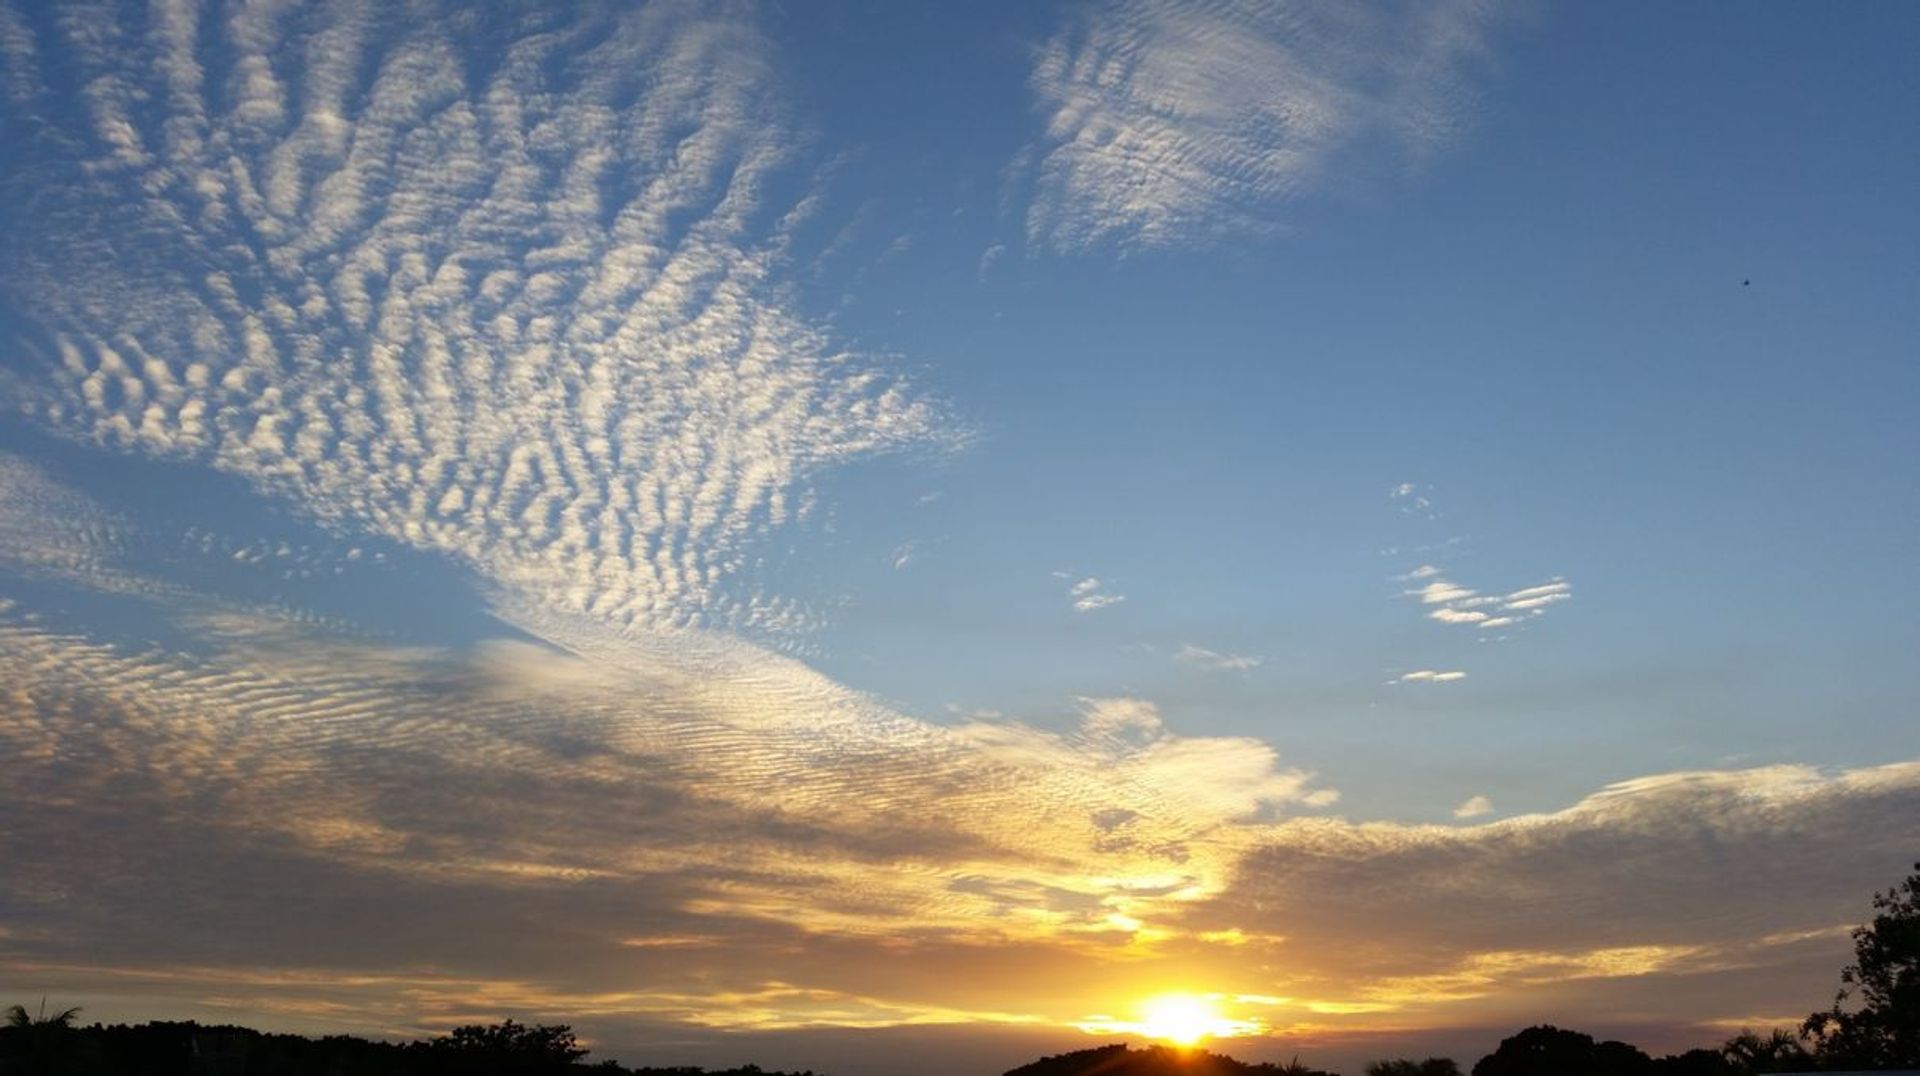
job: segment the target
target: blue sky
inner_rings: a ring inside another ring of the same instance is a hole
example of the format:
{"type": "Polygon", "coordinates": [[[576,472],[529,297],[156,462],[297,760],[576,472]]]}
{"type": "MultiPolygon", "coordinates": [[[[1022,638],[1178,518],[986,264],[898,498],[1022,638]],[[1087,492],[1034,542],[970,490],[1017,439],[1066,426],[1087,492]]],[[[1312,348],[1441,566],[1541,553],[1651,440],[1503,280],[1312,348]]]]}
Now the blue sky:
{"type": "Polygon", "coordinates": [[[1397,1043],[1465,1044],[1548,1017],[1682,1046],[1823,1004],[1865,896],[1911,860],[1920,766],[1912,731],[1920,250],[1911,6],[1117,4],[610,6],[577,13],[169,3],[141,7],[1,4],[0,487],[0,750],[17,758],[0,831],[0,964],[9,979],[121,1018],[171,1012],[401,1035],[484,1014],[570,1017],[626,1060],[744,1060],[748,1042],[848,1073],[955,1025],[1009,1064],[1163,987],[1219,993],[1259,1030],[1236,1053],[1363,1058],[1397,1043]],[[1766,897],[1737,895],[1786,849],[1798,880],[1766,897]],[[472,944],[491,913],[526,924],[528,943],[472,944]],[[215,866],[183,876],[154,849],[194,849],[215,866]]]}

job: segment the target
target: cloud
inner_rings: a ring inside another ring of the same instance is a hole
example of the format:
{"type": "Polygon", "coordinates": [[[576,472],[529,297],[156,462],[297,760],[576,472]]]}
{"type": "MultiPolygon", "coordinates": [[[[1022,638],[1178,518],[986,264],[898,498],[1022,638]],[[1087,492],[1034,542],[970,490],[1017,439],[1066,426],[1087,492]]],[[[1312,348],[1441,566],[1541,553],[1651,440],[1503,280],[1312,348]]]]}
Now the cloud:
{"type": "Polygon", "coordinates": [[[1486,795],[1474,795],[1461,803],[1452,812],[1454,817],[1460,819],[1467,819],[1479,817],[1492,813],[1493,809],[1492,801],[1486,795]]]}
{"type": "Polygon", "coordinates": [[[1466,678],[1467,674],[1463,671],[1442,671],[1423,669],[1404,673],[1395,679],[1394,683],[1442,683],[1455,682],[1466,678]]]}
{"type": "Polygon", "coordinates": [[[10,761],[0,809],[36,823],[1,831],[0,966],[14,982],[59,977],[119,996],[229,999],[234,1006],[433,1029],[482,1011],[750,1028],[899,1025],[945,1017],[1069,1023],[1131,966],[1147,974],[1222,943],[1246,957],[1215,968],[1221,990],[1275,997],[1274,1027],[1325,1017],[1507,1022],[1578,985],[1598,1020],[1612,1012],[1607,983],[1634,982],[1620,1009],[1655,998],[1704,1015],[1703,982],[1726,1012],[1794,1011],[1793,989],[1740,971],[1808,960],[1826,976],[1869,892],[1906,868],[1920,806],[1920,763],[1833,772],[1790,766],[1656,775],[1612,785],[1562,810],[1462,828],[1299,817],[1336,795],[1251,738],[1182,736],[1148,700],[1082,699],[1078,721],[1061,730],[1001,719],[934,725],[895,712],[792,661],[714,634],[667,641],[617,636],[589,617],[529,624],[543,636],[424,647],[354,637],[292,618],[229,610],[203,596],[193,608],[156,602],[199,627],[191,649],[109,645],[0,613],[0,749],[10,761]],[[1032,992],[1006,988],[1020,968],[1047,981],[1032,992]]]}
{"type": "Polygon", "coordinates": [[[1100,578],[1088,576],[1080,579],[1069,586],[1069,594],[1074,609],[1079,612],[1091,612],[1117,604],[1126,600],[1124,595],[1114,594],[1105,589],[1106,585],[1100,578]]]}
{"type": "Polygon", "coordinates": [[[1572,598],[1572,584],[1558,576],[1548,582],[1502,594],[1488,595],[1445,579],[1441,569],[1430,564],[1423,564],[1396,578],[1401,581],[1422,583],[1418,587],[1401,591],[1402,596],[1417,598],[1421,604],[1439,606],[1427,612],[1427,617],[1445,624],[1474,626],[1483,631],[1511,627],[1543,615],[1549,607],[1572,598]]]}
{"type": "MultiPolygon", "coordinates": [[[[1433,502],[1431,487],[1422,487],[1410,482],[1403,482],[1393,487],[1389,492],[1389,499],[1397,504],[1402,514],[1420,516],[1432,520],[1438,519],[1439,515],[1433,502]]],[[[1410,574],[1408,578],[1415,577],[1410,574]]]]}
{"type": "Polygon", "coordinates": [[[1506,1026],[1560,1005],[1577,1005],[1594,1022],[1628,1018],[1654,1003],[1689,1013],[1810,1010],[1828,996],[1845,951],[1844,937],[1828,931],[1865,915],[1868,895],[1909,868],[1920,802],[1920,762],[1831,772],[1801,765],[1654,775],[1608,786],[1563,810],[1462,827],[1297,819],[1278,824],[1266,847],[1243,860],[1236,887],[1196,912],[1191,927],[1285,933],[1287,959],[1296,967],[1339,968],[1272,984],[1277,993],[1382,1003],[1402,1016],[1463,1026],[1506,1026]],[[1545,990],[1545,984],[1592,979],[1579,993],[1545,990]],[[1610,979],[1633,979],[1631,988],[1611,989],[1610,979]]]}
{"type": "Polygon", "coordinates": [[[6,165],[7,183],[40,192],[1,211],[16,253],[0,271],[0,295],[34,327],[16,378],[21,404],[59,433],[94,444],[211,465],[292,502],[320,520],[457,557],[517,597],[645,630],[717,625],[781,633],[809,623],[810,612],[756,583],[754,546],[807,513],[809,477],[844,460],[906,447],[956,443],[940,411],[881,363],[848,353],[795,311],[779,279],[798,233],[820,202],[807,149],[772,77],[769,44],[745,17],[688,6],[419,18],[342,0],[292,12],[254,7],[203,25],[192,5],[156,5],[102,18],[0,18],[0,47],[73,71],[78,94],[37,86],[34,107],[7,106],[20,143],[6,165]]]}
{"type": "Polygon", "coordinates": [[[897,546],[890,556],[889,561],[894,570],[903,570],[908,567],[918,559],[918,544],[913,541],[907,541],[897,546]]]}
{"type": "Polygon", "coordinates": [[[1475,596],[1476,591],[1460,587],[1446,581],[1436,580],[1421,588],[1417,593],[1423,604],[1450,603],[1475,596]]]}
{"type": "MultiPolygon", "coordinates": [[[[548,643],[493,639],[467,647],[399,647],[205,602],[182,613],[200,632],[193,652],[120,648],[0,618],[0,745],[12,761],[0,808],[36,815],[44,825],[1,836],[0,908],[61,906],[62,938],[123,956],[184,959],[194,942],[159,926],[172,916],[224,923],[213,911],[295,884],[326,891],[429,890],[423,901],[463,903],[489,891],[546,907],[611,905],[606,932],[742,936],[767,929],[846,937],[953,935],[988,941],[1123,938],[1226,886],[1232,863],[1271,813],[1328,802],[1331,794],[1255,739],[1180,736],[1143,699],[1087,699],[1079,726],[1060,733],[1002,720],[938,727],[890,711],[792,661],[716,635],[651,641],[613,636],[591,621],[537,623],[548,643]],[[127,919],[123,903],[158,888],[174,896],[127,919]],[[78,802],[72,790],[105,782],[113,790],[78,802]],[[194,880],[238,877],[250,885],[209,889],[194,880]],[[75,840],[96,851],[76,862],[75,840]]],[[[435,930],[391,954],[394,960],[440,961],[435,930]]],[[[296,940],[251,937],[265,955],[296,940]]]]}
{"type": "MultiPolygon", "coordinates": [[[[1066,728],[975,718],[944,726],[914,719],[769,651],[714,633],[634,634],[544,607],[518,623],[530,634],[433,645],[397,642],[177,585],[167,595],[134,594],[188,642],[108,641],[53,627],[17,604],[0,609],[0,810],[36,823],[0,831],[0,966],[11,981],[59,980],[118,997],[162,998],[418,1034],[493,1011],[604,1024],[757,1028],[909,1025],[942,1018],[1070,1024],[1134,968],[1147,977],[1225,944],[1246,957],[1213,969],[1222,991],[1268,997],[1272,1027],[1515,1023],[1541,1004],[1579,1003],[1599,1020],[1653,1000],[1702,1018],[1817,1005],[1868,893],[1905,869],[1920,811],[1920,762],[1838,772],[1795,766],[1654,775],[1612,785],[1562,810],[1476,825],[1427,826],[1303,817],[1338,795],[1252,738],[1183,736],[1150,700],[1090,697],[1066,728]],[[1805,1006],[1785,983],[1817,982],[1805,1006]],[[1009,991],[1021,970],[1046,985],[1009,991]]],[[[110,580],[149,548],[182,548],[149,529],[139,542],[102,542],[73,581],[110,580]]],[[[23,480],[43,503],[113,515],[43,471],[23,480]]],[[[240,543],[270,564],[282,559],[273,544],[240,543]]]]}
{"type": "Polygon", "coordinates": [[[1189,644],[1183,644],[1174,656],[1175,660],[1194,667],[1210,671],[1248,671],[1261,665],[1265,659],[1257,656],[1241,655],[1219,652],[1189,644]]]}
{"type": "Polygon", "coordinates": [[[1499,5],[1471,1],[1361,8],[1334,3],[1296,2],[1251,5],[1212,0],[1196,4],[1134,0],[1078,12],[1038,53],[1030,82],[1047,127],[1043,139],[1024,156],[1035,172],[1026,223],[1030,242],[1068,252],[1102,244],[1150,248],[1274,230],[1277,206],[1329,180],[1343,157],[1369,144],[1385,144],[1418,159],[1449,145],[1475,112],[1469,71],[1484,53],[1499,5]]]}

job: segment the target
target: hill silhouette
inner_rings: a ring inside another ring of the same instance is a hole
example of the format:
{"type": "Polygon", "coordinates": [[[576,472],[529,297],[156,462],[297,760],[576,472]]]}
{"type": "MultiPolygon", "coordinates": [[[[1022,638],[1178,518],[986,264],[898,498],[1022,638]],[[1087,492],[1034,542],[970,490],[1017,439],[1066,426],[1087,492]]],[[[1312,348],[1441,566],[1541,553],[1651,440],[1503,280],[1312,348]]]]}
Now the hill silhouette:
{"type": "Polygon", "coordinates": [[[1123,1043],[1104,1046],[1046,1057],[1007,1072],[1004,1076],[1331,1076],[1297,1064],[1250,1063],[1202,1050],[1154,1046],[1134,1050],[1123,1043]]]}

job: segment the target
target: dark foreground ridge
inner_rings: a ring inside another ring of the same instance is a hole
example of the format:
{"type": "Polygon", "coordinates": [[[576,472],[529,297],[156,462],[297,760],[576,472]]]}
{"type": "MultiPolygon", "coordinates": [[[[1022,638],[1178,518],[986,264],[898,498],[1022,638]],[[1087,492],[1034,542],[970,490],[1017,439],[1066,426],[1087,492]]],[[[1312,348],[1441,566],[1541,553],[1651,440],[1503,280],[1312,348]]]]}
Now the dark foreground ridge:
{"type": "Polygon", "coordinates": [[[1227,1056],[1199,1050],[1152,1046],[1134,1051],[1123,1043],[1047,1057],[1010,1071],[1005,1076],[1174,1076],[1333,1076],[1298,1064],[1248,1063],[1227,1056]]]}

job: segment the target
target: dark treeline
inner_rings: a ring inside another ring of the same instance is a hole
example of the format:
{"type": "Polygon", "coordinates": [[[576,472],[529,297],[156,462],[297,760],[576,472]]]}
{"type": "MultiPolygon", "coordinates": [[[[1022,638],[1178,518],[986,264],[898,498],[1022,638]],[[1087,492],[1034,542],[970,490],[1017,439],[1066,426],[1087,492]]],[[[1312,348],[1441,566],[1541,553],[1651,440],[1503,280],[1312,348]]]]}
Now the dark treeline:
{"type": "MultiPolygon", "coordinates": [[[[45,1013],[13,1006],[0,1027],[0,1076],[584,1076],[814,1076],[764,1072],[756,1066],[719,1071],[690,1068],[625,1068],[613,1061],[590,1063],[569,1026],[505,1023],[457,1028],[447,1035],[409,1043],[375,1042],[347,1036],[308,1037],[186,1022],[77,1026],[78,1009],[45,1013]]],[[[1633,1046],[1543,1024],[1512,1035],[1472,1067],[1470,1076],[1754,1076],[1765,1073],[1920,1070],[1920,863],[1914,873],[1893,889],[1873,897],[1874,919],[1853,932],[1855,961],[1844,968],[1832,1007],[1809,1015],[1796,1029],[1741,1033],[1714,1048],[1655,1058],[1633,1046]]],[[[1299,1064],[1247,1063],[1205,1051],[1116,1044],[1039,1059],[1005,1076],[1333,1076],[1299,1064]]],[[[1464,1076],[1452,1059],[1380,1060],[1365,1066],[1366,1076],[1464,1076]]],[[[899,1072],[915,1071],[909,1060],[899,1072]]]]}
{"type": "Polygon", "coordinates": [[[187,1022],[74,1026],[75,1010],[35,1018],[16,1005],[0,1031],[0,1076],[545,1076],[549,1074],[617,1076],[811,1076],[815,1074],[765,1072],[755,1065],[717,1071],[694,1067],[624,1067],[611,1060],[589,1063],[569,1026],[505,1023],[462,1027],[434,1039],[403,1043],[374,1041],[348,1036],[309,1037],[187,1022]]]}

